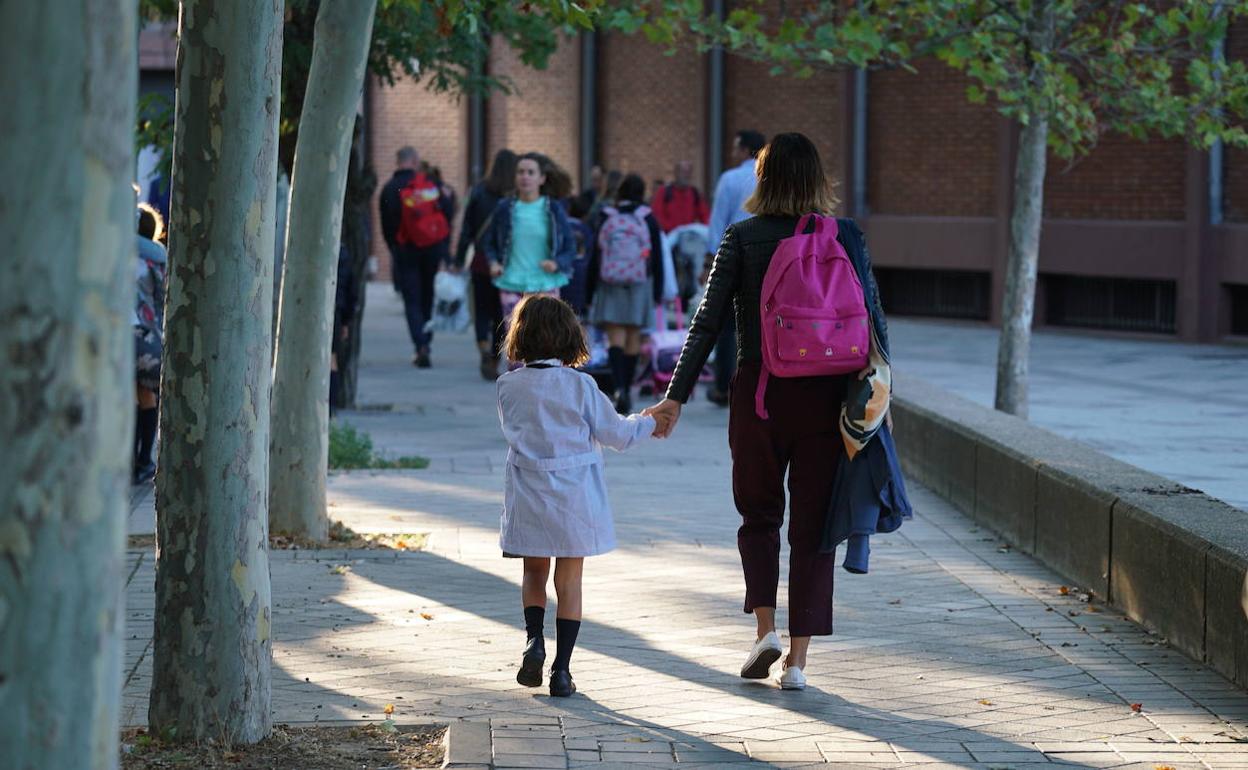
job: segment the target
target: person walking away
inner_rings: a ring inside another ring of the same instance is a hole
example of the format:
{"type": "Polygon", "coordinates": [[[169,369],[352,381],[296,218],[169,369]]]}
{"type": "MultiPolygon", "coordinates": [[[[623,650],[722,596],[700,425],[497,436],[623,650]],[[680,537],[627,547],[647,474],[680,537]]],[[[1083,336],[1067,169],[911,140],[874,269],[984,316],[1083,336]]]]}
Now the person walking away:
{"type": "Polygon", "coordinates": [[[132,482],[137,485],[151,481],[157,470],[152,454],[158,429],[160,377],[163,348],[163,329],[167,260],[166,250],[157,241],[163,237],[164,229],[162,218],[155,208],[145,203],[139,203],[138,216],[135,274],[137,294],[133,324],[136,348],[136,425],[134,453],[132,467],[132,482]]]}
{"type": "MultiPolygon", "coordinates": [[[[756,182],[755,159],[766,143],[765,137],[755,130],[741,130],[734,136],[733,157],[738,165],[722,173],[717,184],[708,226],[708,248],[720,244],[727,226],[750,217],[744,206],[754,191],[756,182]]],[[[736,357],[734,320],[730,316],[715,347],[716,361],[714,387],[708,388],[707,399],[720,406],[728,406],[728,391],[735,367],[736,357]]],[[[715,255],[709,253],[705,265],[711,265],[715,255]]],[[[706,283],[705,270],[701,283],[706,283]]]]}
{"type": "Polygon", "coordinates": [[[424,330],[432,309],[433,282],[439,267],[449,261],[449,224],[452,204],[443,191],[429,175],[421,172],[419,156],[414,148],[406,145],[396,153],[397,170],[380,194],[379,203],[383,234],[392,255],[391,267],[404,304],[406,321],[415,352],[413,363],[419,368],[430,368],[431,336],[424,330]]]}
{"type": "Polygon", "coordinates": [[[716,255],[705,297],[694,318],[664,402],[644,411],[674,425],[726,320],[735,310],[739,368],[732,381],[729,427],[734,501],[742,520],[737,537],[746,585],[744,611],[756,615],[757,641],[740,673],[743,678],[765,678],[782,653],[775,626],[781,526],[784,518],[786,472],[790,499],[789,619],[791,644],[779,682],[784,689],[803,689],[810,636],[832,634],[834,553],[821,553],[822,532],[831,502],[837,469],[846,447],[839,426],[848,381],[864,375],[869,345],[876,339],[887,357],[886,326],[862,233],[852,221],[824,217],[837,205],[814,143],[799,133],[777,135],[758,158],[758,187],[745,206],[754,216],[727,228],[716,255]],[[817,308],[805,308],[809,325],[785,316],[786,306],[762,306],[765,286],[769,303],[779,285],[795,295],[804,291],[820,298],[817,308]],[[774,258],[786,269],[795,263],[793,250],[781,243],[800,232],[814,232],[821,251],[798,255],[803,271],[770,273],[774,258]],[[780,334],[816,354],[785,358],[780,334]],[[776,360],[803,373],[772,368],[776,360]],[[844,374],[803,375],[836,370],[844,374]]]}
{"type": "Polygon", "coordinates": [[[595,165],[591,167],[589,178],[589,186],[582,190],[577,197],[586,212],[592,210],[596,200],[604,194],[606,186],[606,176],[601,166],[595,165]]]}
{"type": "Polygon", "coordinates": [[[591,305],[590,322],[602,328],[608,340],[608,359],[616,390],[616,409],[622,415],[632,410],[631,391],[640,350],[642,329],[653,324],[655,306],[662,301],[663,284],[662,255],[662,237],[657,219],[644,203],[645,184],[637,174],[628,174],[620,184],[616,206],[605,206],[595,227],[589,269],[588,295],[591,305]]]}
{"type": "Polygon", "coordinates": [[[498,378],[498,405],[502,430],[509,447],[504,484],[504,502],[500,526],[500,545],[505,557],[523,559],[522,600],[526,631],[526,644],[516,682],[531,687],[541,686],[545,661],[544,620],[551,558],[555,563],[557,652],[550,671],[550,695],[565,698],[576,691],[569,667],[580,626],[582,610],[582,578],[584,558],[610,552],[617,544],[605,483],[602,447],[624,451],[658,431],[659,422],[643,415],[618,416],[591,376],[573,369],[589,358],[584,332],[570,306],[556,298],[538,295],[526,297],[518,304],[504,344],[509,360],[525,365],[498,378]]]}
{"type": "Polygon", "coordinates": [[[597,220],[602,207],[615,204],[619,186],[624,176],[621,171],[613,169],[606,174],[602,193],[596,196],[586,220],[589,224],[597,220]]]}
{"type": "Polygon", "coordinates": [[[502,314],[498,288],[494,284],[489,261],[480,243],[499,201],[513,192],[517,155],[507,148],[496,153],[486,178],[471,189],[466,205],[456,251],[456,263],[470,270],[474,308],[474,328],[480,356],[480,372],[483,378],[491,381],[497,379],[500,353],[500,333],[502,314]]]}
{"type": "Polygon", "coordinates": [[[584,220],[588,213],[588,207],[579,195],[567,199],[567,208],[568,220],[575,244],[575,255],[572,272],[569,281],[560,291],[561,298],[571,306],[579,319],[585,316],[588,303],[589,263],[592,249],[593,230],[584,220]]]}
{"type": "Polygon", "coordinates": [[[482,243],[489,263],[495,286],[499,289],[503,326],[507,325],[514,309],[523,297],[533,294],[544,294],[555,297],[569,280],[575,256],[575,244],[564,208],[557,202],[557,195],[568,192],[561,188],[566,176],[559,173],[549,159],[537,153],[526,153],[517,160],[515,178],[515,194],[499,201],[482,243]]]}
{"type": "Polygon", "coordinates": [[[681,160],[675,165],[673,182],[655,188],[651,203],[651,209],[663,232],[668,233],[680,226],[692,223],[707,224],[709,215],[706,203],[697,187],[691,184],[693,168],[689,160],[681,160]]]}
{"type": "Polygon", "coordinates": [[[350,252],[345,243],[341,243],[337,266],[337,276],[333,323],[333,337],[331,345],[329,408],[331,418],[335,415],[341,399],[341,368],[345,361],[346,346],[349,340],[350,329],[349,325],[356,312],[359,301],[359,287],[357,282],[350,252]]]}

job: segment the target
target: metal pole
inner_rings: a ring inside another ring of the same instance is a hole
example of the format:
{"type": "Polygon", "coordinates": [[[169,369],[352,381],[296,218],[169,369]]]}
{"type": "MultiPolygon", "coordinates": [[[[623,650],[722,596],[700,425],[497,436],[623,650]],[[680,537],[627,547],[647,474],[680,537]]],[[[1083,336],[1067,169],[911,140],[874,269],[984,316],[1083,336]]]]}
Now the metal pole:
{"type": "Polygon", "coordinates": [[[858,69],[855,73],[854,104],[852,193],[853,215],[859,217],[867,215],[867,144],[868,140],[867,99],[868,77],[865,69],[858,69]]]}
{"type": "MultiPolygon", "coordinates": [[[[1224,201],[1224,149],[1223,142],[1217,138],[1212,144],[1208,153],[1208,205],[1209,211],[1208,218],[1210,225],[1219,225],[1223,223],[1224,201]]],[[[1215,41],[1213,53],[1213,60],[1215,65],[1221,63],[1225,60],[1225,38],[1215,41]]],[[[1218,1],[1215,6],[1217,11],[1221,11],[1223,3],[1218,1]]]]}
{"type": "Polygon", "coordinates": [[[580,185],[582,189],[588,185],[592,168],[597,161],[597,67],[596,34],[591,31],[581,33],[580,125],[580,185]]]}
{"type": "MultiPolygon", "coordinates": [[[[469,146],[469,185],[475,185],[485,176],[485,97],[479,89],[474,89],[469,98],[468,132],[469,146]]],[[[475,67],[477,76],[482,79],[486,73],[489,45],[489,38],[486,36],[480,58],[475,67]]]]}
{"type": "MultiPolygon", "coordinates": [[[[723,169],[724,143],[724,53],[722,47],[717,45],[709,50],[708,69],[707,162],[707,189],[713,191],[723,169]]],[[[722,20],[725,14],[724,0],[711,0],[711,12],[716,18],[722,20]]]]}

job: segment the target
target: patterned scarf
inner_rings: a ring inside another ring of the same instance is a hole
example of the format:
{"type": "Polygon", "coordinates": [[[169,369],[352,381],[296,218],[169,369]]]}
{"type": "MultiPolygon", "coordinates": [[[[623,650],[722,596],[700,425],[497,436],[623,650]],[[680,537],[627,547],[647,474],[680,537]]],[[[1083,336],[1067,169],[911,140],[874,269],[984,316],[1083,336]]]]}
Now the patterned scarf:
{"type": "Polygon", "coordinates": [[[841,410],[840,427],[848,458],[852,460],[873,438],[885,420],[891,400],[891,371],[888,359],[883,352],[872,324],[871,345],[868,365],[848,385],[846,398],[841,410]]]}

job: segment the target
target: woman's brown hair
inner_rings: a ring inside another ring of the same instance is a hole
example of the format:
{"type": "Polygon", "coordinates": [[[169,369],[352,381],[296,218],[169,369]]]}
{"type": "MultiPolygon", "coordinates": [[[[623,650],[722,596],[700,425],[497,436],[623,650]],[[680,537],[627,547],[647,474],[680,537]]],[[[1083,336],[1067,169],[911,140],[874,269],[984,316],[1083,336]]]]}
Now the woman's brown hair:
{"type": "Polygon", "coordinates": [[[833,191],[831,182],[825,175],[817,148],[806,136],[800,133],[777,134],[759,153],[756,162],[757,185],[754,192],[744,205],[746,211],[756,215],[801,216],[807,213],[831,214],[839,202],[833,191]]]}
{"type": "Polygon", "coordinates": [[[589,360],[589,354],[585,333],[571,307],[561,299],[542,295],[532,295],[522,299],[514,309],[510,326],[504,344],[504,351],[509,361],[526,363],[549,359],[557,359],[567,366],[580,366],[589,360]]]}

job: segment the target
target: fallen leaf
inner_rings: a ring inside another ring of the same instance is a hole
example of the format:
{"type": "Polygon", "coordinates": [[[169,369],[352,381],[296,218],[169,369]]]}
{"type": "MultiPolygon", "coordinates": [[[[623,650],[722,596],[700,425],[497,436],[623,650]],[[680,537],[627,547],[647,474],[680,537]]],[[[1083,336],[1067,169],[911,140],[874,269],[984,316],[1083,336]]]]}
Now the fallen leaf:
{"type": "Polygon", "coordinates": [[[350,569],[349,565],[341,564],[337,564],[339,565],[334,565],[329,568],[330,573],[334,574],[343,575],[347,573],[350,569]]]}
{"type": "Polygon", "coordinates": [[[1174,766],[1164,765],[1155,765],[1153,770],[1175,770],[1174,766]]]}
{"type": "Polygon", "coordinates": [[[990,700],[984,699],[982,699],[977,702],[982,705],[987,706],[993,705],[993,704],[990,700]]]}
{"type": "Polygon", "coordinates": [[[421,612],[420,615],[422,618],[428,621],[433,619],[434,616],[432,614],[425,612],[421,612]]]}
{"type": "Polygon", "coordinates": [[[1142,711],[1142,703],[1134,703],[1130,705],[1130,709],[1134,712],[1138,713],[1142,711]]]}
{"type": "Polygon", "coordinates": [[[1070,591],[1069,587],[1063,585],[1058,588],[1058,593],[1063,596],[1069,595],[1070,591]]]}
{"type": "Polygon", "coordinates": [[[383,710],[384,714],[388,716],[393,714],[395,709],[394,704],[386,704],[383,710]]]}

